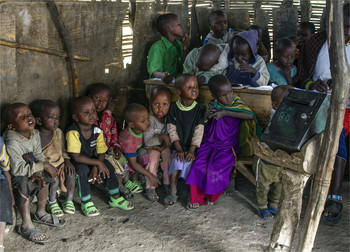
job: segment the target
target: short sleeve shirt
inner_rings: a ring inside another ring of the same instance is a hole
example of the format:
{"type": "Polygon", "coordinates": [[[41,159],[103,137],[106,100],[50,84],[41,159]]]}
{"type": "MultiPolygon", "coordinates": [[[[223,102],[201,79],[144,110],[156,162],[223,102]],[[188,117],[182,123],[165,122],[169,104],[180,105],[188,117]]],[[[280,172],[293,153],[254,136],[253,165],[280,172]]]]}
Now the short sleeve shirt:
{"type": "Polygon", "coordinates": [[[92,133],[89,139],[85,139],[80,130],[80,129],[76,123],[73,123],[68,129],[66,134],[67,150],[68,153],[78,153],[84,156],[91,158],[95,157],[99,154],[105,153],[108,149],[105,143],[102,130],[95,125],[91,126],[92,133]]]}
{"type": "Polygon", "coordinates": [[[142,146],[143,140],[143,133],[139,134],[135,134],[130,127],[127,127],[119,133],[119,142],[121,149],[123,153],[126,158],[131,157],[137,157],[137,150],[142,146]]]}
{"type": "Polygon", "coordinates": [[[153,77],[152,74],[154,71],[167,72],[172,76],[175,77],[181,74],[180,64],[183,56],[183,48],[182,43],[178,40],[174,40],[174,45],[162,35],[161,39],[154,43],[150,49],[148,53],[147,68],[150,78],[153,77]]]}

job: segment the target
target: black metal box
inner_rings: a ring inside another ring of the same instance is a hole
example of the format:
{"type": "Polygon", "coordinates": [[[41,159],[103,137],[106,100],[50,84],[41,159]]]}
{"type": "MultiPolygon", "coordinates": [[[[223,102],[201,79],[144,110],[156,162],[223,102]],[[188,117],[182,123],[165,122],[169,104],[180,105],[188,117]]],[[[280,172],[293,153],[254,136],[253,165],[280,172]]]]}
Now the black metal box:
{"type": "Polygon", "coordinates": [[[283,100],[270,121],[262,136],[262,141],[269,145],[272,150],[280,149],[284,150],[290,154],[294,152],[300,151],[303,144],[315,135],[324,131],[327,118],[327,113],[330,102],[330,94],[300,90],[290,89],[287,92],[283,100]]]}

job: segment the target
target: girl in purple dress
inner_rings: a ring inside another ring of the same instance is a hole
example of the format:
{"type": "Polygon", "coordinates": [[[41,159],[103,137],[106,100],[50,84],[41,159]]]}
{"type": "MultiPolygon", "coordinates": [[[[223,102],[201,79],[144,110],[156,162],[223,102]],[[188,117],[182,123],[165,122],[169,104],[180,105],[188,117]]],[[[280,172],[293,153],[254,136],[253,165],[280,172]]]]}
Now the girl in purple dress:
{"type": "Polygon", "coordinates": [[[208,85],[214,99],[209,104],[209,109],[207,114],[208,118],[208,122],[205,128],[202,144],[198,150],[196,158],[193,163],[191,170],[186,181],[190,186],[191,202],[188,202],[187,209],[192,210],[198,209],[199,205],[206,205],[205,197],[210,203],[214,203],[229,185],[230,173],[240,151],[239,145],[240,125],[241,120],[251,119],[255,118],[254,114],[232,90],[232,87],[228,79],[223,75],[216,75],[210,79],[208,85]]]}

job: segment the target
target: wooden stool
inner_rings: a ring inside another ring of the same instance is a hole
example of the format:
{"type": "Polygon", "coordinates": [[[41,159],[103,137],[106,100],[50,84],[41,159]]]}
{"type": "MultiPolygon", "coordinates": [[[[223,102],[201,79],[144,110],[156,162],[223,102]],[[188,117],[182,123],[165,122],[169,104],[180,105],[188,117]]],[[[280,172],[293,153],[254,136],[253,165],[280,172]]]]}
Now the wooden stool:
{"type": "Polygon", "coordinates": [[[248,157],[240,157],[237,161],[235,165],[235,168],[246,178],[255,186],[256,186],[256,180],[254,174],[250,171],[246,165],[253,165],[253,157],[255,156],[250,156],[248,157]]]}

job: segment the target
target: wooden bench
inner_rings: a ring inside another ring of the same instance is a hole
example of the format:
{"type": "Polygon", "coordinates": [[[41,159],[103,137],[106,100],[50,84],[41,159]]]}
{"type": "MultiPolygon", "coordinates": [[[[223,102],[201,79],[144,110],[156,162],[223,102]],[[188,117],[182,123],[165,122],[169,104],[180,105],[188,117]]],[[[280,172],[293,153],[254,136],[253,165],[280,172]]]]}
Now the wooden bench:
{"type": "Polygon", "coordinates": [[[254,175],[248,168],[246,165],[253,165],[254,162],[253,161],[254,156],[249,156],[251,157],[242,157],[238,159],[235,165],[235,168],[246,178],[255,186],[256,186],[256,179],[254,175]]]}

